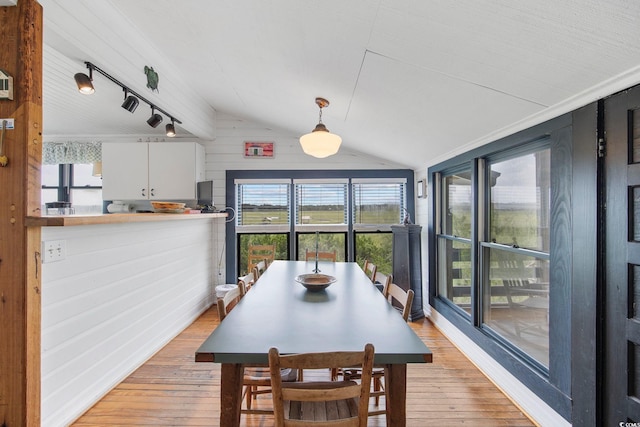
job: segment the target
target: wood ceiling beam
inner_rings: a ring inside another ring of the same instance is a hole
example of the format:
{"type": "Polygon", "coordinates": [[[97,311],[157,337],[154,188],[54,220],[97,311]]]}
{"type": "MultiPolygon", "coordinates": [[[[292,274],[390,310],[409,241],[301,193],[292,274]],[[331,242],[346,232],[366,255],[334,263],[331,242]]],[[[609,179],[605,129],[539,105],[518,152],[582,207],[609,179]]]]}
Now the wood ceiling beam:
{"type": "Polygon", "coordinates": [[[41,379],[40,374],[41,344],[41,291],[41,266],[40,249],[41,231],[39,227],[26,227],[26,216],[40,216],[40,179],[42,131],[42,8],[36,0],[20,0],[16,6],[0,7],[0,67],[13,77],[14,87],[13,100],[0,100],[0,118],[14,118],[15,128],[4,132],[3,154],[8,157],[8,164],[0,169],[0,350],[0,422],[3,427],[40,426],[41,379]]]}

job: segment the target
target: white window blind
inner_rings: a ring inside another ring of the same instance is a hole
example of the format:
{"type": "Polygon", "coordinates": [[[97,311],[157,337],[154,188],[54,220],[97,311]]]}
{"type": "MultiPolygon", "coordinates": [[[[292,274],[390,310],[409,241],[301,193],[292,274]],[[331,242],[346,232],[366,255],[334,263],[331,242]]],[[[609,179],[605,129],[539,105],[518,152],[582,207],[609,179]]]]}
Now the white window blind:
{"type": "Polygon", "coordinates": [[[379,182],[364,181],[351,184],[353,187],[353,225],[370,225],[397,224],[401,222],[404,216],[403,211],[406,205],[406,183],[396,181],[394,182],[385,181],[379,182]]]}
{"type": "Polygon", "coordinates": [[[240,226],[279,226],[289,224],[290,216],[289,210],[290,192],[290,185],[286,183],[254,183],[249,183],[237,184],[237,225],[240,226]]]}
{"type": "Polygon", "coordinates": [[[340,225],[348,223],[347,204],[348,199],[347,192],[347,181],[337,182],[326,181],[318,182],[302,182],[296,181],[296,224],[331,225],[340,225]]]}

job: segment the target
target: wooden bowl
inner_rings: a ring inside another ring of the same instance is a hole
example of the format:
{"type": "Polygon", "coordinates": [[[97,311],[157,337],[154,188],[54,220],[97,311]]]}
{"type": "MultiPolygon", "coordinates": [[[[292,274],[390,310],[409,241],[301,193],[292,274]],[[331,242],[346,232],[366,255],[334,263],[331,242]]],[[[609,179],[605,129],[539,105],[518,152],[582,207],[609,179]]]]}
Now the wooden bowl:
{"type": "Polygon", "coordinates": [[[167,202],[151,201],[151,204],[156,212],[175,212],[184,210],[186,204],[184,203],[167,202]]]}
{"type": "Polygon", "coordinates": [[[318,273],[311,273],[297,276],[295,279],[297,282],[302,284],[307,290],[312,291],[318,291],[326,289],[326,288],[337,280],[335,277],[329,275],[318,273]]]}

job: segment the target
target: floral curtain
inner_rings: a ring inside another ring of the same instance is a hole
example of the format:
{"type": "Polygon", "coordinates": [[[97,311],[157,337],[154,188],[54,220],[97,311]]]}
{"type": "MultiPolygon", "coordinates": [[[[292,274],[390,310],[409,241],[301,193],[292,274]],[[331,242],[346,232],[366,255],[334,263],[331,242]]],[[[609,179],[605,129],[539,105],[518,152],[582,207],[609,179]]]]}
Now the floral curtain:
{"type": "Polygon", "coordinates": [[[89,142],[70,141],[66,142],[43,142],[43,148],[42,163],[46,165],[57,164],[88,164],[101,162],[101,142],[89,142]]]}

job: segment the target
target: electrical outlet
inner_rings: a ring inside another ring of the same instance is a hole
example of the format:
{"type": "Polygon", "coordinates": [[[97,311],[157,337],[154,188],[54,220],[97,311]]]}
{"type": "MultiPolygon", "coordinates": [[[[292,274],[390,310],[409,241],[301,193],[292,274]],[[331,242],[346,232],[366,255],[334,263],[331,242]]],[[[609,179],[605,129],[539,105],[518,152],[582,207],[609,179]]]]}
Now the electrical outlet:
{"type": "Polygon", "coordinates": [[[54,241],[47,241],[43,242],[42,247],[42,257],[43,263],[47,263],[60,261],[66,258],[66,240],[56,240],[54,241]]]}

